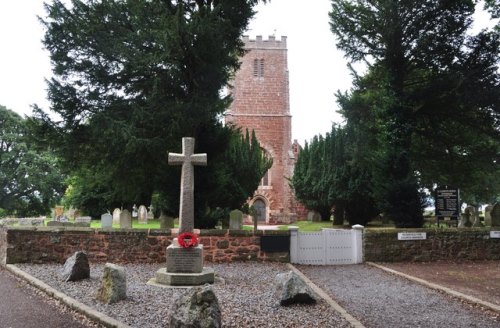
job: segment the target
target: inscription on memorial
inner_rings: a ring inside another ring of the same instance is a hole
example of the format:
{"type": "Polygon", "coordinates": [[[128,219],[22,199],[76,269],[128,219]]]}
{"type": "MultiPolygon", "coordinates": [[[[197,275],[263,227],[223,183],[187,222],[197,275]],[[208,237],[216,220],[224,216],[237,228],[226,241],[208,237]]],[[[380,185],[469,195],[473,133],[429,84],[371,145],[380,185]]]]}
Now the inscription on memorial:
{"type": "Polygon", "coordinates": [[[202,248],[198,247],[193,249],[171,248],[167,248],[167,272],[178,273],[198,273],[202,271],[203,267],[202,248]]]}

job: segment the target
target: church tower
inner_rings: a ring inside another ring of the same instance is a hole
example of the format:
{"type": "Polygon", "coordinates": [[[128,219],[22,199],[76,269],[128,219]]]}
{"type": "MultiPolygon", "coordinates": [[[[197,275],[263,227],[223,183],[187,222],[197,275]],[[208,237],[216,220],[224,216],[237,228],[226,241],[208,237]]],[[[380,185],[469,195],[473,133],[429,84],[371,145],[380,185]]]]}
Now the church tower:
{"type": "Polygon", "coordinates": [[[246,35],[243,39],[247,52],[241,59],[241,65],[232,82],[231,92],[233,101],[226,115],[226,122],[248,130],[254,130],[262,148],[268,157],[273,158],[273,165],[263,178],[250,203],[256,208],[259,221],[263,223],[287,223],[295,220],[295,202],[288,180],[293,174],[293,169],[296,155],[293,150],[291,140],[291,119],[289,101],[289,86],[286,37],[282,35],[281,40],[276,40],[274,36],[269,36],[268,40],[263,40],[261,36],[257,36],[255,40],[251,40],[246,35]]]}

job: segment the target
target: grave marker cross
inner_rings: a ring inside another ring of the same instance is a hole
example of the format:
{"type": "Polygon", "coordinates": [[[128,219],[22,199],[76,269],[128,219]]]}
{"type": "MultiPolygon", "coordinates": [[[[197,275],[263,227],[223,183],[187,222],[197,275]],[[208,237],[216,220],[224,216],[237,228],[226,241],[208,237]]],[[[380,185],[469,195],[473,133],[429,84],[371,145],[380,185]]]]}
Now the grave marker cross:
{"type": "Polygon", "coordinates": [[[168,153],[168,165],[182,165],[180,196],[179,223],[179,233],[188,232],[192,232],[194,228],[194,165],[207,165],[207,154],[194,154],[194,148],[195,138],[182,138],[182,154],[174,153],[168,153]]]}

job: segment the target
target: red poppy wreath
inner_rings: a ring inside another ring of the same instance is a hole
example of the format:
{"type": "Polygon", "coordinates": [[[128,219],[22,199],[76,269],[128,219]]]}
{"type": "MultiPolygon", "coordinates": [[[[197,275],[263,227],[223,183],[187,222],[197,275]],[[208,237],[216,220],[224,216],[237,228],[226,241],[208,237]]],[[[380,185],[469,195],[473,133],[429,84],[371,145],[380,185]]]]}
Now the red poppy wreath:
{"type": "Polygon", "coordinates": [[[191,232],[185,232],[178,235],[178,242],[181,247],[185,248],[189,248],[196,247],[198,244],[198,240],[197,235],[191,232]]]}

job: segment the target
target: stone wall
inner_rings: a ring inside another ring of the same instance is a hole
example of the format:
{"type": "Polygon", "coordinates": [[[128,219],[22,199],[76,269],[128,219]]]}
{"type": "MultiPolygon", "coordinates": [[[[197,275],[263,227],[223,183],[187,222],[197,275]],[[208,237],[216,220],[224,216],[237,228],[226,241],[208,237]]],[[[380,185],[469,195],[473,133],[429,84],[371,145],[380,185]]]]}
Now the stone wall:
{"type": "MultiPolygon", "coordinates": [[[[170,231],[133,229],[127,230],[107,230],[88,228],[66,227],[32,227],[28,228],[0,228],[0,264],[23,263],[27,262],[36,263],[42,263],[51,262],[62,263],[76,251],[86,251],[91,262],[102,262],[125,263],[133,262],[152,263],[161,263],[166,261],[165,250],[173,238],[170,231]]],[[[260,236],[273,234],[288,235],[289,231],[260,231],[255,235],[250,231],[216,230],[202,230],[200,234],[200,242],[204,247],[204,260],[211,262],[226,262],[251,260],[289,262],[289,253],[266,253],[260,251],[260,236]]]]}
{"type": "Polygon", "coordinates": [[[472,228],[466,229],[419,229],[403,230],[405,229],[378,230],[366,229],[364,235],[364,260],[376,262],[398,262],[407,261],[470,260],[476,261],[485,260],[500,260],[500,239],[494,239],[490,238],[490,229],[472,228]],[[427,240],[398,240],[397,232],[426,232],[427,240]]]}

